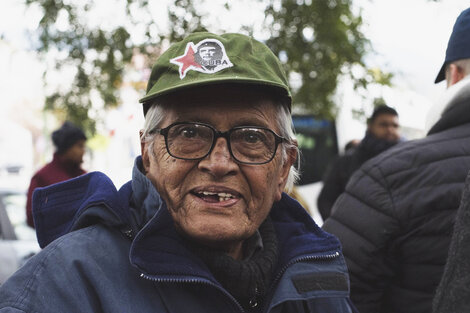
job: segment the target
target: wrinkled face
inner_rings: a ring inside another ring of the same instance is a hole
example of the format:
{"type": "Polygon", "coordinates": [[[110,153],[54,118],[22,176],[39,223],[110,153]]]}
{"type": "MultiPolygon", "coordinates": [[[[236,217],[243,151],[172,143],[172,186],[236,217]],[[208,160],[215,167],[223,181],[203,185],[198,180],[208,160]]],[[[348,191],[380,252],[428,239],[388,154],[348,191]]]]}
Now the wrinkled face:
{"type": "Polygon", "coordinates": [[[375,135],[377,138],[387,140],[393,142],[398,142],[400,134],[399,131],[399,125],[398,116],[391,114],[380,114],[369,124],[368,129],[371,133],[375,135]]]}
{"type": "MultiPolygon", "coordinates": [[[[184,234],[201,243],[225,249],[232,256],[239,258],[243,241],[254,233],[267,216],[274,202],[280,200],[290,168],[295,159],[295,152],[291,150],[287,161],[283,163],[281,153],[282,148],[280,144],[272,162],[261,165],[249,165],[239,164],[231,158],[225,138],[218,138],[212,152],[202,160],[184,160],[174,158],[168,154],[163,135],[156,134],[152,155],[148,153],[146,144],[142,144],[142,155],[146,174],[166,202],[177,228],[184,234]]],[[[278,134],[274,104],[269,100],[264,100],[258,97],[249,97],[240,89],[233,87],[214,87],[201,91],[182,92],[167,99],[168,108],[164,120],[159,127],[163,128],[175,122],[200,122],[208,124],[220,131],[225,131],[238,126],[260,126],[270,128],[278,134]]]]}
{"type": "Polygon", "coordinates": [[[84,140],[79,140],[72,146],[67,150],[63,153],[63,158],[74,164],[80,165],[79,164],[83,163],[83,157],[85,153],[86,149],[86,141],[84,140]]]}

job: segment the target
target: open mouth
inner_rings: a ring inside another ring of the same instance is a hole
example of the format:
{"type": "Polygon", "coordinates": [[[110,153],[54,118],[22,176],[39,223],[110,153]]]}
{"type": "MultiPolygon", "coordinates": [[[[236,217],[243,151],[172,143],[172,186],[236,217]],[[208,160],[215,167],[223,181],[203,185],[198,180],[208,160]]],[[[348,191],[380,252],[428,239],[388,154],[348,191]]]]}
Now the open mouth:
{"type": "Polygon", "coordinates": [[[200,191],[196,191],[198,192],[193,192],[193,194],[207,202],[211,202],[212,203],[228,201],[229,200],[238,198],[238,196],[230,193],[224,192],[220,192],[200,191]]]}

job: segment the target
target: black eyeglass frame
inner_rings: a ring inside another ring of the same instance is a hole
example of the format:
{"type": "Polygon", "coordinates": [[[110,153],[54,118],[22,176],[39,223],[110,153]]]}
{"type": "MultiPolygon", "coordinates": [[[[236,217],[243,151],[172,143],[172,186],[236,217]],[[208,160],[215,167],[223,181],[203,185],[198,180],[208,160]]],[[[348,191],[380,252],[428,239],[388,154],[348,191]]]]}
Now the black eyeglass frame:
{"type": "Polygon", "coordinates": [[[260,165],[265,164],[271,162],[274,158],[276,154],[277,150],[279,144],[288,141],[287,139],[283,137],[278,135],[272,130],[268,128],[260,126],[239,126],[235,127],[223,132],[219,131],[212,126],[208,124],[195,122],[176,122],[164,128],[156,128],[149,132],[150,134],[154,133],[158,133],[164,136],[165,143],[166,149],[169,155],[175,158],[179,159],[192,161],[197,160],[201,160],[208,156],[212,151],[215,146],[217,139],[221,137],[226,139],[229,152],[231,156],[237,163],[251,165],[260,165]],[[168,136],[169,130],[173,127],[177,125],[181,125],[186,124],[199,125],[207,127],[213,131],[214,135],[213,140],[210,148],[206,154],[200,157],[196,158],[188,158],[180,157],[173,155],[170,151],[168,143],[168,136]],[[238,160],[234,155],[232,151],[231,145],[230,138],[231,133],[237,130],[246,128],[253,128],[258,129],[265,130],[273,134],[275,139],[275,145],[273,153],[270,159],[262,162],[247,162],[238,160]]]}

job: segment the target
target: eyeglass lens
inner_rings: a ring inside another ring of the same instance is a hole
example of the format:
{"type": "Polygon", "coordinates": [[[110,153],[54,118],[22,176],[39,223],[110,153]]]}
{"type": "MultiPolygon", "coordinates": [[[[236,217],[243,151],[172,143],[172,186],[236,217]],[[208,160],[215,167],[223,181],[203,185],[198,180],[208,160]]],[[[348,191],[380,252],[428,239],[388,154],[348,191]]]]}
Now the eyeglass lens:
{"type": "MultiPolygon", "coordinates": [[[[274,133],[267,129],[252,127],[231,129],[229,138],[230,148],[233,157],[238,161],[246,163],[257,163],[269,161],[274,155],[276,148],[276,139],[274,133]]],[[[167,136],[167,142],[169,153],[175,157],[186,159],[196,159],[205,157],[209,152],[213,144],[215,136],[215,130],[208,126],[199,124],[186,123],[188,124],[176,124],[169,128],[167,136]]]]}

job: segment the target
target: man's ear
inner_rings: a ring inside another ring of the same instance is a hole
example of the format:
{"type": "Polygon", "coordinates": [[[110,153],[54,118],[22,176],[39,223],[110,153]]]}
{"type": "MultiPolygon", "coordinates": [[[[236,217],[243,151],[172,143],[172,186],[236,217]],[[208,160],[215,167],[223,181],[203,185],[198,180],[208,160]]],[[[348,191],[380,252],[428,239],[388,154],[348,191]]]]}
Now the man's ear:
{"type": "Polygon", "coordinates": [[[464,78],[465,76],[463,69],[458,66],[455,64],[450,64],[448,74],[449,72],[448,81],[448,86],[446,87],[449,87],[455,84],[464,78]]]}
{"type": "MultiPolygon", "coordinates": [[[[292,165],[294,164],[297,159],[297,149],[293,147],[289,148],[286,152],[287,154],[287,158],[283,165],[282,164],[281,174],[277,183],[277,188],[276,199],[274,200],[278,201],[282,198],[282,193],[285,189],[292,165]]],[[[294,143],[296,147],[297,146],[297,142],[295,141],[294,143]]]]}
{"type": "Polygon", "coordinates": [[[144,169],[147,174],[148,171],[150,166],[150,162],[148,150],[148,146],[145,142],[144,138],[143,137],[143,130],[140,130],[139,132],[141,149],[141,153],[143,165],[144,169]]]}

